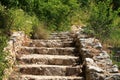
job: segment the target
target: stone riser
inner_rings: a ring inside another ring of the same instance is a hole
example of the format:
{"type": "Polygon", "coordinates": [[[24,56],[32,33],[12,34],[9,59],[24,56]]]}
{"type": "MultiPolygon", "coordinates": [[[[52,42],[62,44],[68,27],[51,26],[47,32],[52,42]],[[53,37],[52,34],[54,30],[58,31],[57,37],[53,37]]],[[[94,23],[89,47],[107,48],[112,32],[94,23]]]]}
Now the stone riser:
{"type": "Polygon", "coordinates": [[[53,33],[49,36],[56,37],[72,37],[76,34],[67,32],[63,32],[61,33],[53,33]]]}
{"type": "Polygon", "coordinates": [[[75,54],[74,51],[76,49],[72,48],[29,48],[31,47],[26,48],[22,47],[24,48],[20,48],[22,49],[17,53],[22,54],[43,54],[56,55],[74,55],[75,54]]]}
{"type": "Polygon", "coordinates": [[[58,35],[50,35],[50,37],[56,38],[54,37],[63,38],[71,38],[71,36],[64,34],[58,34],[60,35],[56,34],[58,35]]]}
{"type": "Polygon", "coordinates": [[[54,41],[50,40],[52,41],[37,41],[27,42],[24,44],[23,45],[23,46],[34,47],[72,47],[73,45],[72,41],[64,41],[66,42],[58,41],[54,41]]]}
{"type": "Polygon", "coordinates": [[[68,34],[70,35],[66,34],[52,34],[54,35],[50,35],[49,39],[50,39],[63,40],[72,39],[73,41],[73,34],[68,34]]]}
{"type": "Polygon", "coordinates": [[[60,37],[54,36],[53,38],[53,36],[48,39],[51,39],[60,40],[64,40],[71,39],[71,40],[73,39],[67,36],[65,37],[60,37]]]}
{"type": "Polygon", "coordinates": [[[19,78],[13,79],[15,78],[8,79],[11,80],[85,80],[81,78],[80,79],[76,78],[72,79],[60,78],[55,78],[51,79],[53,78],[49,79],[43,79],[45,78],[41,79],[30,78],[26,77],[28,78],[24,77],[25,78],[19,78]]]}
{"type": "Polygon", "coordinates": [[[47,67],[40,66],[36,66],[38,67],[18,67],[17,71],[23,74],[37,75],[41,75],[52,76],[76,76],[80,75],[81,71],[81,68],[79,67],[55,67],[53,66],[49,67],[45,66],[47,67]]]}
{"type": "Polygon", "coordinates": [[[75,65],[79,63],[76,63],[80,60],[78,59],[59,59],[55,58],[51,59],[43,58],[31,58],[27,59],[21,59],[18,61],[20,65],[21,64],[41,64],[54,65],[75,65]]]}

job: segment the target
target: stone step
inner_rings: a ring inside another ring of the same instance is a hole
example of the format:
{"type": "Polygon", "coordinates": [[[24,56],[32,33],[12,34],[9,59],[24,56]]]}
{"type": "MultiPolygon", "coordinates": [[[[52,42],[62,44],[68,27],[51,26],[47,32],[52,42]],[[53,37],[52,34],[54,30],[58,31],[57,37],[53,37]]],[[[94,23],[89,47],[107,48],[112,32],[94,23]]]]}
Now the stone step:
{"type": "Polygon", "coordinates": [[[70,36],[70,37],[76,34],[68,32],[61,32],[59,33],[52,33],[49,35],[54,36],[62,37],[65,36],[70,36]]]}
{"type": "Polygon", "coordinates": [[[72,47],[73,45],[73,41],[71,40],[72,41],[66,40],[67,41],[55,40],[33,40],[31,41],[26,42],[22,45],[24,46],[33,47],[72,47]]]}
{"type": "Polygon", "coordinates": [[[73,39],[69,36],[52,36],[48,38],[51,39],[71,39],[71,40],[73,39]]]}
{"type": "Polygon", "coordinates": [[[11,77],[10,76],[9,80],[84,80],[83,77],[71,76],[73,77],[69,76],[47,76],[33,75],[23,75],[15,76],[15,75],[11,77]]]}
{"type": "Polygon", "coordinates": [[[66,39],[73,38],[73,36],[74,34],[67,32],[62,32],[58,33],[54,33],[50,34],[49,40],[50,39],[66,39]]]}
{"type": "Polygon", "coordinates": [[[72,56],[62,55],[45,55],[35,54],[31,54],[29,55],[23,55],[23,56],[19,58],[19,63],[24,64],[34,64],[32,63],[37,64],[41,64],[54,65],[74,65],[78,64],[79,60],[79,57],[72,56]]]}
{"type": "Polygon", "coordinates": [[[73,41],[73,38],[69,37],[56,37],[52,36],[47,39],[49,40],[56,40],[69,41],[73,41]]]}
{"type": "Polygon", "coordinates": [[[72,40],[73,42],[73,38],[69,36],[61,36],[63,37],[55,36],[51,36],[47,39],[50,40],[72,40]]]}
{"type": "Polygon", "coordinates": [[[18,51],[18,54],[43,54],[56,55],[74,55],[75,53],[74,52],[75,48],[73,47],[57,48],[58,47],[53,48],[41,47],[21,47],[21,50],[18,51]]]}
{"type": "Polygon", "coordinates": [[[62,32],[58,33],[52,33],[49,35],[54,36],[60,36],[58,37],[66,36],[70,36],[71,33],[67,32],[62,32]]]}
{"type": "Polygon", "coordinates": [[[25,64],[27,65],[17,65],[16,68],[16,72],[19,72],[23,74],[38,75],[53,76],[79,76],[81,72],[81,67],[79,66],[66,66],[52,65],[41,65],[33,64],[29,65],[25,64]]]}

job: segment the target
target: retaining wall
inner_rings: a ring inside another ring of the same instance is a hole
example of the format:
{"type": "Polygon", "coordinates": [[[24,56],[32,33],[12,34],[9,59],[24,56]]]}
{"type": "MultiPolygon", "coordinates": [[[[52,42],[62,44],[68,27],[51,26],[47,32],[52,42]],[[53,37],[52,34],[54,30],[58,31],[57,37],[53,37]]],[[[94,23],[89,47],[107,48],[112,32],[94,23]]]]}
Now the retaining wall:
{"type": "Polygon", "coordinates": [[[117,71],[119,71],[117,65],[115,65],[113,64],[111,59],[110,58],[110,57],[106,51],[104,51],[102,46],[98,39],[88,37],[88,36],[83,33],[83,29],[82,31],[77,32],[75,42],[76,42],[75,44],[77,48],[78,51],[79,49],[79,56],[81,56],[82,60],[83,67],[84,73],[86,80],[120,80],[120,73],[117,71]]]}
{"type": "Polygon", "coordinates": [[[7,69],[5,69],[4,74],[5,74],[3,80],[7,80],[7,77],[11,74],[13,65],[15,64],[17,52],[25,41],[28,39],[26,35],[25,36],[24,32],[20,31],[16,32],[12,32],[14,33],[11,35],[9,42],[8,40],[8,45],[5,49],[4,47],[4,51],[8,52],[8,56],[5,58],[9,61],[8,65],[9,63],[9,68],[7,69]]]}

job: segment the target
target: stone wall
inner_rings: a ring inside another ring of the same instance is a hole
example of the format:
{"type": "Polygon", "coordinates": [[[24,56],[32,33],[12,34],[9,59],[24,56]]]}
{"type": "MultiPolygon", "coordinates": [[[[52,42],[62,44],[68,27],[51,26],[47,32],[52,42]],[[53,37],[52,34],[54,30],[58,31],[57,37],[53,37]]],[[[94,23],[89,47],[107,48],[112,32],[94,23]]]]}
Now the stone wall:
{"type": "Polygon", "coordinates": [[[19,31],[17,32],[13,32],[13,34],[11,36],[9,42],[8,40],[8,45],[5,49],[4,47],[4,50],[9,53],[9,55],[5,58],[9,61],[8,65],[9,63],[9,68],[7,69],[5,69],[4,74],[5,74],[3,80],[7,80],[7,78],[10,74],[12,72],[12,68],[15,63],[16,59],[16,55],[18,54],[16,54],[18,50],[19,50],[22,45],[22,43],[23,43],[28,39],[24,33],[25,32],[19,31]]]}
{"type": "Polygon", "coordinates": [[[76,42],[75,44],[80,53],[79,56],[81,56],[84,70],[85,71],[84,73],[86,80],[120,80],[120,73],[117,71],[119,71],[117,65],[115,65],[113,64],[111,59],[110,58],[110,57],[107,52],[103,50],[101,43],[99,42],[100,41],[94,38],[91,38],[84,34],[83,33],[81,30],[79,33],[78,31],[75,41],[76,42]]]}

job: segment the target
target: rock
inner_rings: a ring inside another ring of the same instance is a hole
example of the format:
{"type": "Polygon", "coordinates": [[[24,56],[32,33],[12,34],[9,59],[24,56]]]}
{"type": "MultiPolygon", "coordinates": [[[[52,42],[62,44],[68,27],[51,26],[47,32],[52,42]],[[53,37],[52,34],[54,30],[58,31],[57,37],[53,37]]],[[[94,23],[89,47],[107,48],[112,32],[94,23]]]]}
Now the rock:
{"type": "Polygon", "coordinates": [[[94,48],[98,49],[102,49],[102,46],[100,42],[97,42],[94,46],[94,48]]]}
{"type": "Polygon", "coordinates": [[[120,80],[120,73],[115,73],[113,74],[112,74],[106,78],[104,79],[107,80],[120,80]]]}
{"type": "Polygon", "coordinates": [[[89,70],[101,73],[102,72],[104,71],[100,68],[95,66],[89,66],[89,70]]]}
{"type": "Polygon", "coordinates": [[[104,58],[110,58],[110,57],[106,51],[101,51],[103,52],[99,55],[104,56],[104,58]]]}
{"type": "Polygon", "coordinates": [[[107,53],[106,51],[101,51],[103,52],[99,53],[100,54],[94,57],[99,60],[104,59],[110,58],[110,57],[107,53]]]}
{"type": "Polygon", "coordinates": [[[93,59],[90,58],[86,58],[86,61],[89,62],[93,62],[93,59]]]}
{"type": "Polygon", "coordinates": [[[83,48],[80,49],[85,53],[83,54],[82,54],[84,58],[90,58],[94,56],[90,53],[89,49],[83,48]]]}
{"type": "Polygon", "coordinates": [[[111,73],[116,73],[120,70],[118,70],[118,66],[117,65],[113,65],[111,69],[111,73]]]}
{"type": "Polygon", "coordinates": [[[85,43],[92,46],[94,42],[95,38],[87,38],[85,41],[85,43]]]}
{"type": "Polygon", "coordinates": [[[87,65],[87,70],[91,71],[92,73],[92,71],[99,72],[100,73],[104,71],[99,67],[97,65],[93,60],[94,59],[88,58],[86,58],[86,65],[87,63],[86,67],[87,65]]]}

